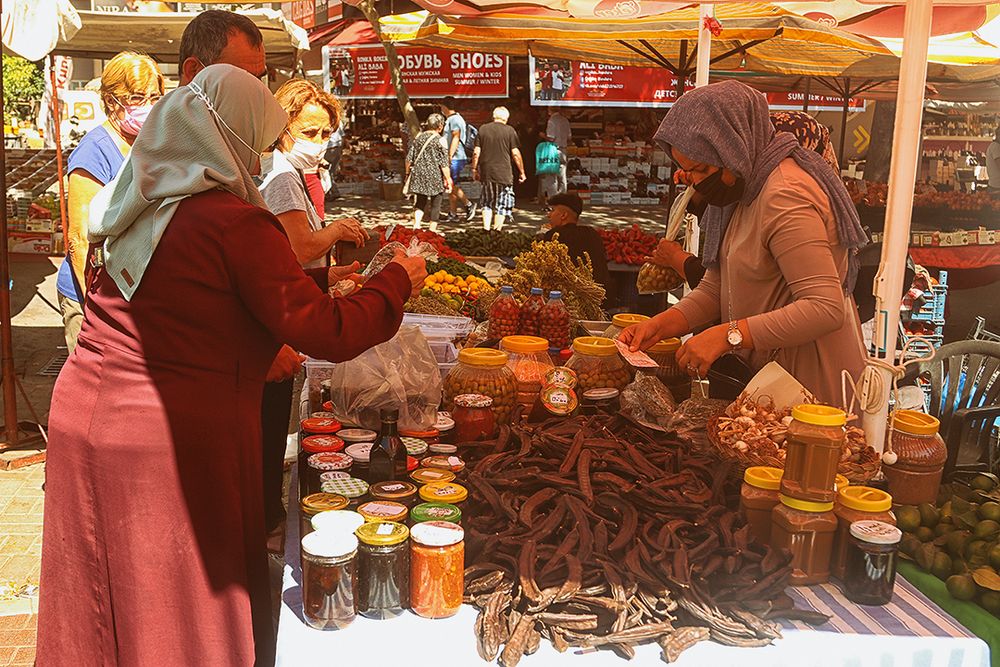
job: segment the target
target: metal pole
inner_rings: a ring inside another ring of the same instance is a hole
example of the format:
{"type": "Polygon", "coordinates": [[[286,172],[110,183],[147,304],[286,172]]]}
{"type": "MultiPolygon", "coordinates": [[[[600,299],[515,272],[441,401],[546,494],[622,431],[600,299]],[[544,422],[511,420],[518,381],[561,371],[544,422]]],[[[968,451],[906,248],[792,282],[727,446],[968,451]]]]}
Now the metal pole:
{"type": "Polygon", "coordinates": [[[714,5],[709,3],[702,3],[700,6],[700,15],[699,34],[697,48],[697,60],[695,86],[700,87],[709,84],[709,77],[711,61],[711,56],[712,34],[705,26],[706,20],[714,18],[714,5]]]}
{"type": "MultiPolygon", "coordinates": [[[[16,376],[15,376],[11,319],[10,276],[8,249],[8,230],[6,196],[7,192],[5,142],[0,147],[0,187],[4,194],[4,201],[0,209],[0,372],[2,372],[2,391],[4,402],[4,428],[6,441],[1,448],[15,447],[18,442],[16,376]]],[[[2,65],[0,63],[0,123],[4,116],[3,98],[2,65]]]]}
{"type": "MultiPolygon", "coordinates": [[[[909,244],[911,215],[919,158],[922,113],[927,69],[927,59],[933,4],[932,0],[911,0],[906,3],[903,44],[888,187],[885,233],[879,271],[875,279],[874,292],[876,299],[876,331],[875,335],[876,357],[894,364],[898,331],[900,299],[909,244]]],[[[863,414],[863,424],[868,443],[878,451],[883,450],[892,378],[886,370],[878,369],[883,379],[883,400],[876,414],[863,414]]]]}
{"type": "Polygon", "coordinates": [[[851,87],[850,84],[851,80],[849,77],[845,79],[845,85],[842,90],[843,98],[843,105],[839,146],[839,162],[842,166],[846,164],[845,157],[845,146],[847,126],[847,121],[849,112],[850,92],[851,87]]]}
{"type": "Polygon", "coordinates": [[[50,77],[52,88],[52,112],[57,163],[57,173],[59,190],[61,227],[63,234],[64,244],[68,243],[69,238],[67,225],[68,221],[66,192],[65,191],[63,157],[60,126],[61,117],[59,106],[57,81],[55,63],[54,58],[50,67],[50,77]]]}
{"type": "Polygon", "coordinates": [[[804,95],[803,105],[802,112],[808,112],[809,108],[809,102],[812,78],[807,76],[806,81],[804,95]]]}

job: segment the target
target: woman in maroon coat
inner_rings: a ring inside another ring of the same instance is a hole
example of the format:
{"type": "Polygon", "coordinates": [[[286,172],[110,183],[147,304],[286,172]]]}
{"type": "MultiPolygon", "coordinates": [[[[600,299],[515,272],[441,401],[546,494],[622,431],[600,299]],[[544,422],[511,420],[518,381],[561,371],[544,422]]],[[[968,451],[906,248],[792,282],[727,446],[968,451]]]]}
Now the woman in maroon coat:
{"type": "Polygon", "coordinates": [[[104,241],[105,263],[92,280],[80,342],[55,385],[50,422],[37,654],[37,665],[146,665],[167,666],[272,664],[273,642],[261,493],[260,400],[266,372],[282,342],[313,356],[334,361],[349,359],[396,334],[404,303],[426,274],[422,259],[399,258],[350,297],[333,300],[326,295],[327,269],[309,277],[302,271],[276,219],[265,209],[250,174],[259,168],[259,155],[284,129],[287,117],[261,82],[233,66],[217,65],[204,69],[191,84],[168,94],[152,112],[120,174],[103,192],[91,221],[91,239],[104,241]]]}

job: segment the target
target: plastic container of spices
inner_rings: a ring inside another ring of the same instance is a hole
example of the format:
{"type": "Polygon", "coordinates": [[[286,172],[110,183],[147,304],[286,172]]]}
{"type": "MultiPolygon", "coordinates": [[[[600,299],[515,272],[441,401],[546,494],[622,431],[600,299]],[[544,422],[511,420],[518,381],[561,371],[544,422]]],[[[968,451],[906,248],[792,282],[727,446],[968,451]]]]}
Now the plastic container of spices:
{"type": "Polygon", "coordinates": [[[306,623],[311,627],[320,630],[337,630],[347,627],[356,617],[355,593],[357,584],[356,558],[359,541],[356,536],[349,533],[315,531],[302,538],[301,549],[303,612],[306,623]]]}
{"type": "Polygon", "coordinates": [[[308,462],[309,457],[315,454],[323,452],[339,452],[343,450],[345,445],[344,441],[337,436],[327,435],[313,435],[302,438],[298,460],[298,468],[300,475],[300,495],[305,495],[318,491],[319,485],[318,476],[321,471],[310,469],[308,462]]]}
{"type": "Polygon", "coordinates": [[[419,488],[419,494],[422,501],[450,504],[460,509],[462,504],[468,497],[468,490],[463,486],[454,482],[433,482],[419,488]]]}
{"type": "Polygon", "coordinates": [[[409,607],[409,529],[400,523],[388,522],[373,522],[359,527],[356,532],[359,543],[357,562],[358,577],[357,600],[358,613],[364,617],[382,620],[399,616],[409,607]]]}
{"type": "Polygon", "coordinates": [[[602,336],[606,338],[613,339],[617,338],[620,333],[627,327],[650,319],[650,317],[642,314],[624,313],[612,315],[612,324],[603,332],[602,336]]]}
{"type": "Polygon", "coordinates": [[[523,335],[532,336],[538,336],[540,331],[540,321],[541,311],[545,303],[543,296],[543,290],[539,287],[531,287],[529,296],[521,306],[519,318],[519,333],[523,335]]]}
{"type": "Polygon", "coordinates": [[[412,510],[410,514],[410,520],[411,524],[415,524],[430,521],[445,521],[461,525],[462,517],[462,513],[461,509],[454,505],[438,502],[427,502],[416,505],[412,510]]]}
{"type": "Polygon", "coordinates": [[[340,479],[324,481],[321,486],[321,491],[328,493],[336,493],[344,496],[348,498],[349,503],[348,507],[353,510],[357,508],[363,498],[367,493],[369,486],[367,482],[357,478],[352,477],[345,479],[340,479]]]}
{"type": "Polygon", "coordinates": [[[330,532],[337,532],[349,534],[353,534],[356,529],[365,523],[364,519],[359,513],[349,510],[330,510],[321,512],[312,517],[311,524],[311,530],[330,532]]]}
{"type": "Polygon", "coordinates": [[[750,535],[761,544],[770,544],[772,516],[773,509],[779,504],[779,491],[780,481],[783,471],[778,468],[763,466],[753,466],[746,469],[740,495],[740,508],[746,517],[750,526],[750,535]]]}
{"type": "Polygon", "coordinates": [[[300,424],[301,431],[303,435],[331,435],[337,433],[342,427],[340,422],[332,418],[314,418],[310,417],[302,420],[300,424]]]}
{"type": "Polygon", "coordinates": [[[404,505],[398,502],[383,500],[372,500],[359,505],[357,511],[367,522],[389,522],[404,523],[408,515],[408,508],[404,505]]]}
{"type": "Polygon", "coordinates": [[[354,463],[353,459],[344,452],[318,452],[307,457],[305,467],[302,471],[300,485],[300,495],[303,496],[320,491],[321,483],[320,474],[333,471],[350,471],[354,463]]]}
{"type": "Polygon", "coordinates": [[[453,434],[454,442],[459,443],[473,442],[491,438],[496,429],[495,420],[492,409],[493,399],[481,394],[463,394],[455,397],[453,412],[455,425],[453,434]]]}
{"type": "Polygon", "coordinates": [[[417,502],[417,495],[418,487],[414,484],[409,482],[392,480],[381,482],[374,484],[369,487],[369,494],[373,500],[377,500],[390,501],[399,503],[411,509],[417,502]]]}
{"type": "Polygon", "coordinates": [[[455,615],[461,607],[464,590],[464,530],[456,524],[443,521],[429,521],[415,524],[411,530],[410,580],[411,609],[418,615],[426,618],[443,618],[455,615]]]}
{"type": "Polygon", "coordinates": [[[811,585],[828,581],[835,535],[838,525],[832,502],[823,503],[800,500],[781,494],[772,515],[771,546],[776,549],[789,549],[792,554],[792,572],[788,581],[793,585],[811,585]]]}
{"type": "Polygon", "coordinates": [[[465,348],[459,353],[457,365],[450,370],[444,381],[444,404],[455,418],[454,403],[455,397],[466,394],[481,394],[492,398],[492,410],[497,424],[508,423],[516,395],[516,379],[507,365],[507,354],[503,351],[484,348],[465,348]]]}
{"type": "Polygon", "coordinates": [[[623,389],[630,381],[629,372],[619,354],[614,341],[603,337],[587,336],[576,338],[573,343],[573,355],[567,363],[567,367],[575,371],[579,382],[577,389],[578,394],[594,389],[607,388],[623,389]]]}
{"type": "Polygon", "coordinates": [[[896,504],[917,505],[923,503],[935,503],[947,455],[946,445],[939,434],[940,421],[934,417],[920,412],[908,410],[898,410],[893,415],[893,428],[891,436],[891,448],[898,458],[893,465],[882,464],[882,471],[888,482],[889,491],[896,504]]]}
{"type": "Polygon", "coordinates": [[[345,510],[349,502],[347,498],[338,494],[318,492],[302,497],[299,504],[300,510],[299,518],[300,524],[300,536],[304,536],[313,530],[312,519],[316,516],[324,512],[345,510]]]}
{"type": "Polygon", "coordinates": [[[620,393],[618,389],[608,387],[588,390],[583,393],[581,404],[581,414],[590,416],[600,414],[616,414],[620,408],[620,393]]]}
{"type": "Polygon", "coordinates": [[[369,442],[367,443],[357,443],[350,445],[345,448],[345,453],[353,459],[352,472],[352,476],[364,480],[368,483],[370,476],[370,453],[374,443],[369,442]]]}
{"type": "Polygon", "coordinates": [[[354,428],[338,430],[337,436],[343,440],[348,445],[359,443],[372,443],[377,439],[378,435],[375,431],[367,429],[354,428]]]}
{"type": "Polygon", "coordinates": [[[786,438],[786,461],[780,489],[782,494],[800,500],[825,503],[834,501],[836,497],[835,480],[845,437],[846,412],[829,406],[804,404],[794,407],[786,438]]]}
{"type": "Polygon", "coordinates": [[[539,336],[549,341],[551,347],[560,350],[567,348],[570,342],[570,313],[564,302],[561,291],[552,290],[547,301],[540,312],[539,319],[539,336]]]}
{"type": "Polygon", "coordinates": [[[838,520],[838,528],[834,544],[834,553],[832,563],[832,575],[843,580],[845,575],[850,525],[860,521],[879,521],[895,526],[895,517],[891,511],[893,499],[887,492],[878,489],[861,486],[848,486],[838,490],[838,500],[834,510],[838,520]]]}
{"type": "Polygon", "coordinates": [[[455,474],[449,470],[437,468],[420,468],[411,472],[410,477],[413,482],[421,486],[433,482],[449,482],[455,479],[455,474]]]}
{"type": "Polygon", "coordinates": [[[678,403],[688,399],[691,395],[691,377],[677,365],[676,356],[677,352],[681,346],[680,338],[669,338],[660,341],[646,351],[647,355],[658,364],[658,368],[654,371],[654,375],[669,389],[678,403]]]}
{"type": "Polygon", "coordinates": [[[508,354],[508,366],[515,376],[517,383],[517,402],[530,408],[534,404],[543,385],[546,373],[554,367],[548,352],[549,343],[546,339],[535,336],[518,335],[504,337],[500,342],[500,349],[508,354]]]}
{"type": "Polygon", "coordinates": [[[518,333],[520,313],[520,307],[513,295],[513,286],[501,286],[500,293],[491,306],[489,311],[487,339],[498,339],[518,333]]]}
{"type": "Polygon", "coordinates": [[[884,605],[892,600],[898,555],[898,547],[903,533],[897,528],[887,523],[879,521],[860,521],[852,523],[849,530],[850,540],[848,545],[846,568],[844,579],[846,597],[856,603],[864,605],[884,605]]]}

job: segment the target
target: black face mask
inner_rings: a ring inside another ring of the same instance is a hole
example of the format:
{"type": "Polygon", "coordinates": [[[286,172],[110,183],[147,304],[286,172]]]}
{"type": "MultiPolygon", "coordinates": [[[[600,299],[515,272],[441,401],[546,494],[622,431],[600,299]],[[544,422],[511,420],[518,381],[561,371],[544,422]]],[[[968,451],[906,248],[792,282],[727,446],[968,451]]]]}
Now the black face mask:
{"type": "Polygon", "coordinates": [[[722,170],[720,169],[693,186],[696,192],[708,202],[708,204],[723,207],[733,204],[739,201],[744,193],[745,183],[741,177],[737,177],[736,183],[731,186],[725,184],[722,180],[722,170]]]}

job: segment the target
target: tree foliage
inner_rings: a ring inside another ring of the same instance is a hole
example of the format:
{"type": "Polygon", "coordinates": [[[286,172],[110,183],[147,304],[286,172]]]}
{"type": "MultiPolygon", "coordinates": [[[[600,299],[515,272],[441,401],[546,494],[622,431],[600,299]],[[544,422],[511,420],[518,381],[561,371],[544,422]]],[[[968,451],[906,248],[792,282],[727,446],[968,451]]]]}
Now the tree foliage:
{"type": "Polygon", "coordinates": [[[4,118],[5,122],[13,115],[25,119],[33,116],[36,104],[41,100],[45,87],[43,70],[40,63],[34,63],[18,56],[4,54],[2,58],[3,72],[3,92],[4,118]]]}

